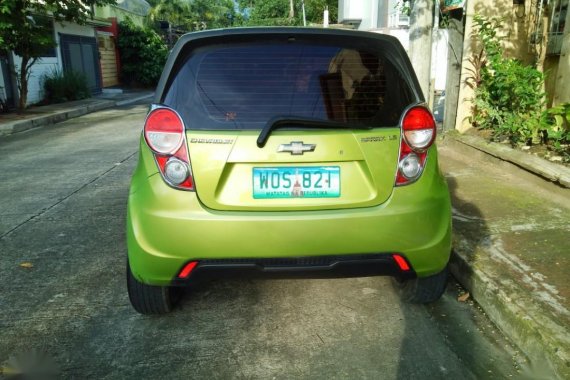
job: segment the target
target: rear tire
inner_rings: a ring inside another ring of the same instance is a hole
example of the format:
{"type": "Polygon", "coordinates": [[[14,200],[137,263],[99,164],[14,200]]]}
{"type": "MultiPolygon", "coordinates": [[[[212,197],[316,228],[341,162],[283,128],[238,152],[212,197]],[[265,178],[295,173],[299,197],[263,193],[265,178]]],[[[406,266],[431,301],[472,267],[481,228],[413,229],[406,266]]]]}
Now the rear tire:
{"type": "Polygon", "coordinates": [[[127,261],[127,284],[129,299],[134,309],[138,312],[145,315],[158,314],[162,314],[170,312],[175,302],[174,288],[166,286],[154,286],[145,284],[138,281],[131,272],[130,266],[127,261]]]}
{"type": "Polygon", "coordinates": [[[410,303],[423,304],[434,302],[440,298],[444,292],[446,287],[448,274],[448,268],[446,267],[443,271],[431,276],[401,281],[396,279],[395,282],[400,290],[402,297],[402,299],[410,303]]]}

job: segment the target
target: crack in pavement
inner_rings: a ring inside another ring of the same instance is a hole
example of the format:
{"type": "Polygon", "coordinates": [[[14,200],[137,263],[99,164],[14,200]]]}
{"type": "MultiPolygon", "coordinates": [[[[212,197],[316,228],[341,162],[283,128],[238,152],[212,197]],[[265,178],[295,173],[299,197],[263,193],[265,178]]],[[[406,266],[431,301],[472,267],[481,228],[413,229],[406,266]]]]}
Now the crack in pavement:
{"type": "Polygon", "coordinates": [[[119,166],[127,161],[136,155],[139,151],[135,151],[127,156],[127,157],[116,163],[111,167],[91,180],[81,186],[64,197],[48,207],[43,209],[39,212],[31,216],[27,219],[7,231],[0,236],[0,240],[2,240],[7,236],[20,228],[31,221],[42,216],[52,209],[54,208],[82,190],[105,176],[111,172],[119,166]]]}

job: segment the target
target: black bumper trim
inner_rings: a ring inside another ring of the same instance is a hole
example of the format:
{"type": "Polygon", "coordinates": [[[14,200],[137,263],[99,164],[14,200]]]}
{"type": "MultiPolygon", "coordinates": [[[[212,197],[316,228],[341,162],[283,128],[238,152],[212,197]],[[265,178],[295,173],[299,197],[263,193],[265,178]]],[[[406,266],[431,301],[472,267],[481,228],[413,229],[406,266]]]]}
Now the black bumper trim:
{"type": "Polygon", "coordinates": [[[260,278],[332,278],[378,276],[392,276],[407,279],[417,277],[412,268],[408,271],[401,271],[391,254],[364,254],[283,258],[220,259],[191,260],[199,263],[187,279],[174,278],[171,285],[180,286],[190,285],[209,279],[234,277],[260,278]]]}

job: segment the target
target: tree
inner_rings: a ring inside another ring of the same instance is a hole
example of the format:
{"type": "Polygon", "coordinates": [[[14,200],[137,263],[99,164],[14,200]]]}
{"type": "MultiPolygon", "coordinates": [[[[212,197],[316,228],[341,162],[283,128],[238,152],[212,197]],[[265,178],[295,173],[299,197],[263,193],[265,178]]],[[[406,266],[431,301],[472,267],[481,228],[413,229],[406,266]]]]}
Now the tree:
{"type": "MultiPolygon", "coordinates": [[[[241,11],[246,17],[245,25],[281,25],[285,26],[302,25],[302,9],[302,0],[239,0],[238,4],[241,11]]],[[[336,21],[338,12],[338,0],[304,0],[307,22],[315,24],[322,24],[323,20],[323,12],[328,6],[330,18],[336,21]]]]}
{"type": "Polygon", "coordinates": [[[329,20],[334,23],[336,23],[338,19],[338,1],[334,0],[305,0],[306,15],[307,21],[311,23],[322,24],[323,22],[324,10],[328,8],[329,12],[329,20]]]}
{"type": "Polygon", "coordinates": [[[192,24],[190,20],[191,14],[190,5],[187,1],[175,0],[159,0],[151,9],[147,17],[147,22],[154,26],[159,21],[166,21],[173,25],[180,27],[187,28],[192,24]]]}
{"type": "Polygon", "coordinates": [[[18,109],[22,110],[26,107],[28,91],[28,83],[32,67],[47,49],[55,47],[55,43],[51,34],[51,18],[58,22],[64,21],[84,24],[88,18],[92,16],[92,6],[99,5],[114,4],[116,0],[3,0],[0,4],[0,49],[7,52],[12,51],[22,59],[21,63],[16,70],[17,82],[19,93],[18,109]]]}
{"type": "Polygon", "coordinates": [[[299,25],[299,20],[296,20],[294,16],[294,12],[291,12],[290,4],[290,0],[272,0],[268,1],[260,1],[254,2],[251,11],[248,24],[251,25],[299,25]]]}
{"type": "Polygon", "coordinates": [[[232,26],[235,15],[235,5],[233,0],[193,0],[191,3],[191,8],[195,18],[200,22],[205,23],[207,29],[228,27],[232,26]]]}
{"type": "Polygon", "coordinates": [[[168,55],[168,48],[159,35],[152,29],[147,27],[143,28],[135,25],[129,18],[119,24],[119,30],[118,47],[121,59],[121,76],[123,81],[128,84],[134,83],[145,86],[155,86],[159,80],[168,55]],[[144,61],[144,65],[140,64],[144,61]]]}
{"type": "Polygon", "coordinates": [[[180,33],[199,30],[217,28],[230,27],[239,16],[236,12],[233,0],[157,0],[151,10],[147,18],[149,25],[156,28],[159,21],[167,21],[170,27],[168,38],[169,45],[172,45],[176,41],[172,32],[180,33]]]}

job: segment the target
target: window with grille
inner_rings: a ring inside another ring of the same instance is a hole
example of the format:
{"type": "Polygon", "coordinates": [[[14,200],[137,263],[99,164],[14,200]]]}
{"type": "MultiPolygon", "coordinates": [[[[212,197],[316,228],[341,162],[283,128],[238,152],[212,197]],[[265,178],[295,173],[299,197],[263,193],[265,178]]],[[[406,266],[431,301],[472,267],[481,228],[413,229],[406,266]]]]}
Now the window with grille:
{"type": "Polygon", "coordinates": [[[569,0],[556,0],[552,2],[552,10],[547,45],[547,54],[552,55],[560,55],[561,50],[568,8],[569,0]]]}

